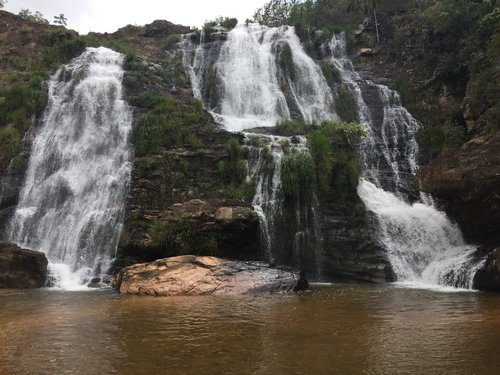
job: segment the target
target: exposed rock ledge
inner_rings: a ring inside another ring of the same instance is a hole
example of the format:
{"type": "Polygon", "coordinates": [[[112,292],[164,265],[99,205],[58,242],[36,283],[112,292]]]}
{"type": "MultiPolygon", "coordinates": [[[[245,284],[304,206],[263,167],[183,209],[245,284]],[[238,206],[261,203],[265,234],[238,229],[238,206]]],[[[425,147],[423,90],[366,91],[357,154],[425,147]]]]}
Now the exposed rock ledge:
{"type": "Polygon", "coordinates": [[[307,288],[307,282],[297,274],[288,270],[273,268],[262,262],[250,262],[232,261],[214,257],[198,257],[190,255],[162,259],[149,263],[139,264],[124,268],[118,277],[117,287],[122,294],[129,294],[163,296],[198,295],[236,295],[267,292],[296,291],[307,288]]]}
{"type": "Polygon", "coordinates": [[[500,215],[500,131],[475,138],[462,146],[458,149],[445,152],[428,165],[421,168],[418,172],[416,181],[417,189],[431,193],[445,201],[446,211],[457,220],[469,240],[485,244],[498,244],[500,240],[500,233],[499,229],[500,215]]]}
{"type": "Polygon", "coordinates": [[[0,244],[0,288],[14,288],[18,289],[33,288],[39,288],[44,286],[46,282],[48,261],[43,253],[31,250],[23,249],[12,243],[5,242],[0,244]]]}

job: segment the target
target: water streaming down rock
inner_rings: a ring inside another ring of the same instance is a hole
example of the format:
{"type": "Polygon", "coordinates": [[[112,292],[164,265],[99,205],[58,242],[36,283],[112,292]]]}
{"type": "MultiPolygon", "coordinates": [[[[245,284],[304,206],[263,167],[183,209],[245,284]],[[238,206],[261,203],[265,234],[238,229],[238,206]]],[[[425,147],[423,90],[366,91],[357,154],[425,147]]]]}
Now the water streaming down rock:
{"type": "Polygon", "coordinates": [[[202,100],[207,108],[212,111],[229,131],[240,131],[254,127],[275,126],[278,121],[284,118],[297,118],[308,122],[334,119],[338,118],[333,109],[333,97],[319,66],[305,53],[293,28],[287,26],[272,28],[250,23],[248,26],[239,25],[228,34],[227,41],[215,41],[204,45],[201,41],[197,45],[193,43],[194,34],[185,37],[182,44],[184,51],[184,63],[191,80],[195,97],[202,100]]]}
{"type": "Polygon", "coordinates": [[[262,246],[269,262],[273,263],[294,265],[313,272],[307,276],[316,279],[320,277],[320,265],[321,261],[320,246],[320,238],[316,213],[318,203],[313,193],[310,200],[301,197],[293,202],[285,202],[282,184],[282,162],[284,158],[303,153],[309,156],[306,138],[302,136],[290,137],[245,133],[245,146],[248,156],[248,180],[254,182],[256,186],[256,191],[252,204],[260,219],[261,237],[262,246]]]}
{"type": "MultiPolygon", "coordinates": [[[[305,53],[292,27],[270,28],[254,24],[238,26],[228,34],[226,41],[218,40],[203,44],[204,36],[199,39],[193,34],[184,37],[182,43],[186,71],[191,79],[194,96],[201,100],[219,122],[231,131],[240,131],[258,127],[273,127],[279,120],[291,117],[309,122],[338,118],[333,110],[333,97],[318,65],[305,53]]],[[[305,137],[282,137],[260,134],[256,135],[245,134],[249,168],[248,179],[256,182],[256,190],[253,205],[260,218],[262,246],[269,261],[312,269],[318,274],[319,253],[317,223],[315,205],[299,203],[286,207],[282,191],[281,172],[281,161],[285,154],[284,148],[287,143],[288,152],[308,152],[305,137]]]]}
{"type": "MultiPolygon", "coordinates": [[[[426,285],[448,285],[469,288],[476,266],[471,257],[475,247],[465,245],[458,229],[445,215],[432,208],[432,199],[426,199],[427,205],[419,203],[413,205],[405,202],[418,202],[421,198],[414,188],[413,179],[417,168],[416,157],[418,149],[415,137],[419,124],[402,105],[398,93],[384,86],[362,79],[347,56],[345,34],[334,35],[331,41],[322,47],[330,56],[328,60],[340,74],[340,82],[328,86],[319,66],[303,50],[292,27],[271,28],[255,25],[239,26],[228,34],[227,41],[212,42],[207,45],[184,43],[186,69],[191,77],[194,93],[230,131],[238,131],[259,126],[272,126],[281,118],[293,118],[308,122],[339,118],[334,109],[334,100],[340,100],[341,91],[346,90],[356,103],[357,120],[363,124],[368,134],[360,148],[366,179],[360,182],[358,192],[366,207],[377,215],[380,226],[379,240],[386,248],[398,280],[426,285]]],[[[276,231],[276,212],[281,212],[283,205],[278,193],[281,180],[279,173],[266,175],[262,170],[262,150],[255,149],[249,153],[250,178],[257,179],[257,193],[254,200],[256,211],[260,214],[264,247],[274,255],[278,241],[273,241],[276,231]]],[[[275,138],[268,136],[267,144],[272,148],[271,158],[276,166],[280,163],[282,155],[275,138]]]]}
{"type": "Polygon", "coordinates": [[[58,70],[49,83],[49,103],[44,115],[43,123],[34,141],[25,182],[21,192],[18,205],[10,224],[9,239],[21,246],[45,252],[52,266],[56,281],[62,288],[74,288],[87,282],[93,277],[107,272],[115,251],[123,220],[125,195],[131,171],[131,150],[127,140],[132,120],[131,110],[122,99],[122,55],[106,48],[87,48],[83,54],[58,70]]]}
{"type": "Polygon", "coordinates": [[[419,124],[403,106],[398,93],[386,87],[361,78],[355,70],[351,61],[347,56],[345,33],[333,36],[327,48],[331,54],[331,62],[340,73],[342,86],[346,87],[356,102],[359,122],[363,124],[368,134],[361,146],[361,154],[365,167],[365,173],[380,186],[387,190],[408,198],[415,198],[415,193],[413,182],[413,177],[417,169],[416,157],[418,150],[415,134],[419,128],[419,124]]]}
{"type": "Polygon", "coordinates": [[[376,213],[379,220],[380,228],[379,238],[388,251],[389,258],[398,281],[415,286],[424,287],[450,286],[471,289],[474,275],[480,265],[473,257],[476,247],[465,244],[458,227],[449,220],[444,213],[435,209],[431,198],[425,196],[419,197],[414,190],[413,178],[417,169],[416,155],[419,149],[414,136],[420,125],[402,105],[398,94],[387,87],[362,79],[355,71],[346,53],[345,34],[334,35],[328,47],[331,53],[331,62],[339,70],[342,81],[350,91],[357,104],[359,120],[365,127],[368,135],[360,149],[365,168],[365,179],[361,179],[358,189],[358,193],[368,209],[376,213]],[[407,203],[408,200],[420,200],[425,203],[407,203]]]}

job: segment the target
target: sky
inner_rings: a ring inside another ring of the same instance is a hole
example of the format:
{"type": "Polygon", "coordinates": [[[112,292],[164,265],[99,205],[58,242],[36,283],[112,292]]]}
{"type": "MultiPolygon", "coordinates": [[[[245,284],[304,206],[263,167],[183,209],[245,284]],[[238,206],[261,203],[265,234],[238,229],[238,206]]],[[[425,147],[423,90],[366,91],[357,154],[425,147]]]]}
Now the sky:
{"type": "Polygon", "coordinates": [[[178,24],[189,26],[202,26],[206,20],[211,20],[221,15],[238,18],[242,22],[246,19],[252,17],[256,9],[268,1],[264,0],[7,0],[4,10],[17,14],[20,9],[28,9],[41,12],[48,21],[53,22],[53,17],[62,13],[66,16],[68,23],[67,27],[84,34],[90,31],[101,32],[112,32],[128,24],[137,25],[144,25],[158,19],[163,19],[178,24]]]}

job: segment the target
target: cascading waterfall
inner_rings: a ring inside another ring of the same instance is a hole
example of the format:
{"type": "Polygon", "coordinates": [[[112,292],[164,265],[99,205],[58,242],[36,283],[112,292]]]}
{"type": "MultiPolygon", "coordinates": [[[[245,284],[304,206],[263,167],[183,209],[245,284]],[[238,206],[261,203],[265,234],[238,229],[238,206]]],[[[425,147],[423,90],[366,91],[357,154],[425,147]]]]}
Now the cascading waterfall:
{"type": "Polygon", "coordinates": [[[349,91],[355,100],[357,105],[359,122],[363,124],[368,135],[364,140],[361,146],[361,154],[365,167],[366,174],[380,186],[399,195],[406,195],[413,194],[414,190],[412,183],[413,177],[417,170],[416,156],[418,151],[418,147],[415,137],[419,124],[403,106],[398,93],[383,85],[376,84],[368,80],[363,80],[354,69],[353,64],[347,56],[345,34],[341,33],[332,37],[328,47],[331,53],[331,63],[340,73],[342,83],[349,91]]]}
{"type": "Polygon", "coordinates": [[[131,176],[131,149],[127,141],[132,121],[131,110],[122,98],[123,55],[106,48],[87,48],[83,54],[58,70],[49,82],[49,102],[39,131],[33,145],[25,182],[22,188],[18,205],[10,223],[9,239],[21,246],[46,252],[57,285],[65,289],[73,289],[82,286],[92,278],[107,273],[116,248],[123,220],[126,189],[131,176]]]}
{"type": "MultiPolygon", "coordinates": [[[[192,35],[185,36],[181,44],[184,51],[185,69],[191,80],[194,96],[203,101],[206,108],[230,131],[242,131],[259,127],[272,127],[285,118],[297,117],[307,122],[338,119],[333,110],[333,97],[320,68],[304,51],[292,27],[269,28],[255,24],[244,26],[240,25],[228,33],[226,41],[217,40],[207,45],[203,45],[203,37],[198,40],[192,35]],[[293,63],[293,74],[283,61],[285,53],[288,63],[293,63]]],[[[308,152],[306,139],[302,137],[282,137],[260,134],[246,134],[249,168],[248,179],[255,179],[256,193],[252,203],[260,219],[262,246],[269,261],[292,264],[313,269],[318,274],[319,246],[314,246],[318,236],[315,207],[297,204],[292,214],[285,210],[281,184],[281,161],[284,155],[283,144],[288,144],[289,152],[308,152]],[[252,139],[258,139],[255,145],[252,139]]]]}
{"type": "Polygon", "coordinates": [[[191,79],[195,97],[204,101],[205,105],[224,125],[229,131],[242,131],[250,128],[275,126],[280,119],[293,117],[292,110],[305,122],[338,119],[333,109],[333,96],[319,66],[305,53],[293,28],[287,26],[272,28],[250,23],[248,26],[239,25],[229,33],[225,42],[217,42],[209,48],[204,48],[202,44],[194,46],[191,40],[192,36],[185,37],[183,41],[184,59],[186,70],[191,79]],[[217,101],[213,102],[209,92],[213,90],[217,91],[217,101]],[[293,67],[293,73],[288,71],[283,60],[293,67]]]}
{"type": "MultiPolygon", "coordinates": [[[[470,289],[477,264],[472,261],[473,247],[465,244],[458,228],[442,213],[433,208],[431,199],[425,199],[426,203],[409,204],[420,199],[413,186],[413,181],[417,168],[416,158],[418,147],[415,137],[419,124],[402,105],[398,93],[384,86],[362,79],[347,56],[345,34],[334,35],[330,42],[323,46],[325,52],[330,52],[329,61],[339,73],[341,81],[329,87],[319,66],[305,53],[292,27],[269,28],[252,24],[248,26],[238,26],[228,34],[227,41],[211,42],[209,47],[199,44],[195,46],[187,37],[183,42],[186,70],[191,78],[194,93],[228,130],[239,131],[255,127],[274,126],[278,120],[285,118],[301,119],[306,122],[340,119],[334,109],[335,100],[339,98],[340,90],[347,90],[357,105],[357,120],[364,125],[367,134],[360,147],[360,153],[365,169],[364,178],[360,181],[358,193],[368,209],[376,213],[380,224],[380,240],[386,247],[398,281],[426,286],[447,285],[470,289]]],[[[278,173],[266,175],[259,171],[262,160],[261,150],[249,152],[255,160],[250,162],[250,178],[257,178],[257,193],[253,203],[260,217],[265,249],[275,248],[272,237],[275,230],[275,213],[282,204],[278,195],[281,177],[278,173]]],[[[282,155],[275,138],[268,136],[266,144],[272,148],[271,156],[277,166],[282,155]]]]}
{"type": "Polygon", "coordinates": [[[366,179],[361,180],[358,187],[358,193],[368,209],[376,213],[380,226],[380,240],[387,249],[390,261],[398,281],[410,285],[421,287],[431,287],[448,286],[472,289],[473,276],[481,264],[472,259],[476,248],[465,243],[458,227],[449,220],[444,213],[436,210],[432,205],[432,200],[424,199],[425,203],[410,204],[406,201],[413,191],[412,181],[417,169],[416,157],[418,150],[415,134],[419,127],[418,123],[402,105],[398,94],[386,87],[364,80],[354,71],[353,66],[346,53],[345,34],[333,36],[329,46],[332,64],[339,70],[342,80],[357,102],[360,122],[364,125],[368,135],[360,149],[366,172],[366,179]],[[367,105],[367,100],[371,100],[371,106],[367,105]]]}

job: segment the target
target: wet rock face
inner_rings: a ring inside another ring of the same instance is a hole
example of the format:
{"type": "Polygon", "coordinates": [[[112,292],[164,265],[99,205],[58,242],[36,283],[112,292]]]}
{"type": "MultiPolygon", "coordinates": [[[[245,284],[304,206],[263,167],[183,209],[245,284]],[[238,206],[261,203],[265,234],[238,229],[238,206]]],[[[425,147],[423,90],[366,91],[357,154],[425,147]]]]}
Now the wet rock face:
{"type": "Polygon", "coordinates": [[[198,295],[237,295],[268,292],[283,292],[296,291],[307,288],[307,282],[296,273],[288,270],[273,268],[262,262],[243,262],[226,260],[214,257],[198,257],[190,255],[162,259],[149,263],[133,265],[122,270],[118,278],[116,285],[121,294],[129,294],[163,296],[198,295]]]}
{"type": "Polygon", "coordinates": [[[458,149],[445,152],[439,156],[432,162],[419,170],[416,181],[418,189],[432,194],[444,200],[446,210],[460,225],[464,233],[469,240],[482,243],[500,243],[500,233],[498,225],[500,218],[500,132],[490,134],[475,138],[462,146],[458,149]]]}
{"type": "Polygon", "coordinates": [[[350,205],[329,202],[321,206],[321,219],[320,223],[323,239],[322,276],[328,279],[346,281],[357,281],[381,283],[394,281],[394,275],[389,261],[387,257],[387,252],[376,240],[377,221],[372,213],[368,212],[361,202],[354,202],[350,205]]]}
{"type": "MultiPolygon", "coordinates": [[[[185,202],[173,204],[158,214],[158,226],[153,237],[147,236],[141,231],[123,233],[120,244],[122,253],[128,256],[136,256],[140,253],[136,249],[154,248],[157,259],[182,254],[213,255],[242,260],[252,260],[259,259],[259,219],[252,206],[241,201],[224,199],[194,199],[185,202]]],[[[145,259],[140,261],[148,261],[154,259],[145,259]]]]}
{"type": "Polygon", "coordinates": [[[482,268],[478,270],[474,278],[474,288],[481,290],[493,291],[500,292],[500,247],[489,253],[482,268]]]}
{"type": "Polygon", "coordinates": [[[11,243],[0,243],[0,288],[17,288],[21,289],[30,288],[39,288],[45,285],[47,274],[47,266],[48,262],[44,253],[20,248],[16,245],[11,243]]]}

